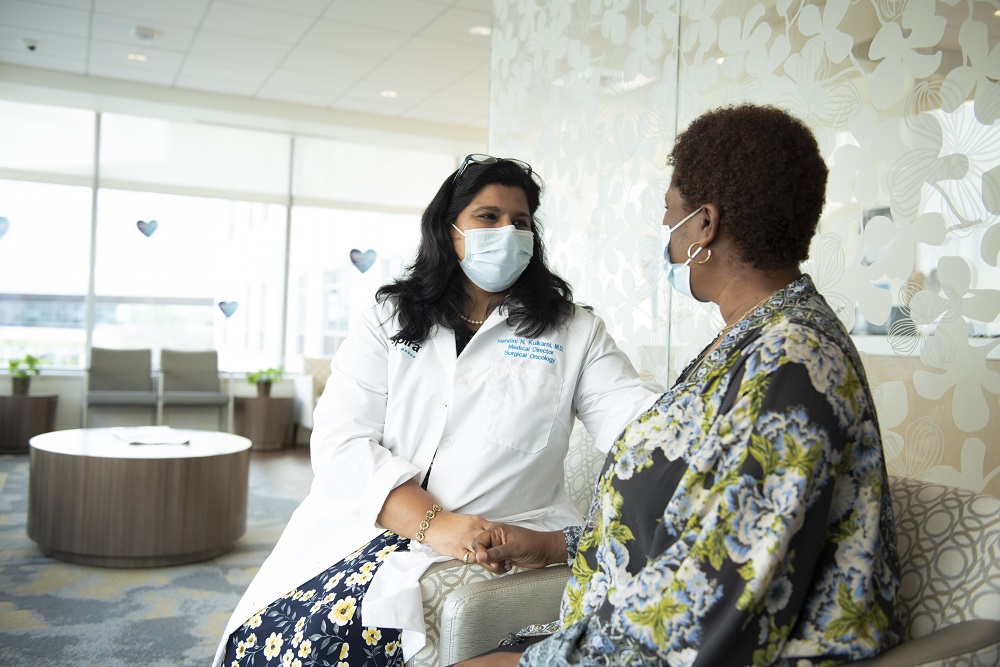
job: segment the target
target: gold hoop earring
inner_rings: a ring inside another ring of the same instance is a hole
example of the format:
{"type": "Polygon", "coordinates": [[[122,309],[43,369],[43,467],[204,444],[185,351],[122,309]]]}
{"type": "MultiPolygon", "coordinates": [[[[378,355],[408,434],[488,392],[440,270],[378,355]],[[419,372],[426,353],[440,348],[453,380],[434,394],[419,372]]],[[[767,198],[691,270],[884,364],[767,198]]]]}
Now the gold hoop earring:
{"type": "Polygon", "coordinates": [[[702,264],[707,263],[710,259],[713,251],[709,248],[705,248],[697,241],[690,245],[687,251],[688,260],[695,264],[702,264]],[[702,261],[694,262],[694,257],[700,253],[701,249],[707,250],[707,254],[702,261]],[[699,250],[692,252],[696,246],[699,246],[699,250]]]}

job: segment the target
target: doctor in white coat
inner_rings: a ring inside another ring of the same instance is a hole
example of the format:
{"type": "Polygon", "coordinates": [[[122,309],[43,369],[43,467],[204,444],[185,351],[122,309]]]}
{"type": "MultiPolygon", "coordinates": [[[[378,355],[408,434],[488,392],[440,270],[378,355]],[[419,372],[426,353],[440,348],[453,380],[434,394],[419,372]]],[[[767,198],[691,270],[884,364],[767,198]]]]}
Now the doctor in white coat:
{"type": "Polygon", "coordinates": [[[583,522],[563,487],[562,464],[577,417],[606,452],[622,429],[664,391],[659,385],[640,381],[631,363],[607,333],[601,318],[573,303],[570,286],[548,269],[535,215],[542,185],[530,166],[518,160],[471,154],[443,185],[423,215],[419,253],[402,278],[379,289],[375,304],[339,349],[332,363],[332,373],[316,408],[311,453],[315,477],[310,491],[233,613],[216,656],[214,665],[399,665],[424,645],[424,628],[418,579],[431,563],[454,558],[470,562],[469,544],[495,521],[552,531],[583,522]]]}

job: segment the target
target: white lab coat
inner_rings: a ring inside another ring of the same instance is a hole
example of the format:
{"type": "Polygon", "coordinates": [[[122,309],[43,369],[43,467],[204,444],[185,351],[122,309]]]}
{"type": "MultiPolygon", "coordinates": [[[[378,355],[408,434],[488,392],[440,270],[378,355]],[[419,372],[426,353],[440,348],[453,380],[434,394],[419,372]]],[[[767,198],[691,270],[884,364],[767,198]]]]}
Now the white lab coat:
{"type": "MultiPolygon", "coordinates": [[[[375,306],[366,313],[360,327],[345,340],[332,362],[332,373],[315,410],[311,454],[315,477],[309,494],[293,515],[280,540],[239,603],[228,624],[214,664],[220,665],[226,637],[266,605],[323,571],[383,532],[375,521],[390,490],[410,479],[420,482],[435,457],[427,491],[446,509],[539,529],[557,529],[583,521],[564,489],[562,466],[575,418],[579,418],[600,448],[607,452],[624,427],[664,391],[658,384],[641,382],[627,356],[614,344],[600,318],[579,306],[566,326],[535,339],[521,339],[507,323],[505,308],[495,310],[457,358],[454,332],[440,327],[423,343],[394,343],[389,339],[400,329],[386,306],[375,306]]],[[[413,541],[410,552],[392,553],[375,575],[361,607],[363,625],[403,628],[403,653],[408,659],[425,644],[418,579],[431,563],[446,558],[413,541]]]]}

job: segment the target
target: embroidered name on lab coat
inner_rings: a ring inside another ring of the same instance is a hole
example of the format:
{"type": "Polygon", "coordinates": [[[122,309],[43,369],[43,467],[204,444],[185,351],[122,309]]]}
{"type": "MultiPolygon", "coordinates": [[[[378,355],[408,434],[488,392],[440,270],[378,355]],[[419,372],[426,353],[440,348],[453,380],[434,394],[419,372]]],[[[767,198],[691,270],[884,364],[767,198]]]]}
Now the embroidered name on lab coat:
{"type": "Polygon", "coordinates": [[[421,348],[421,344],[412,341],[405,340],[393,342],[393,346],[397,349],[403,352],[412,358],[416,358],[416,354],[421,348]]]}
{"type": "Polygon", "coordinates": [[[545,362],[551,365],[555,363],[556,355],[564,351],[564,347],[551,341],[509,337],[511,338],[498,338],[497,345],[506,346],[504,356],[545,362]]]}

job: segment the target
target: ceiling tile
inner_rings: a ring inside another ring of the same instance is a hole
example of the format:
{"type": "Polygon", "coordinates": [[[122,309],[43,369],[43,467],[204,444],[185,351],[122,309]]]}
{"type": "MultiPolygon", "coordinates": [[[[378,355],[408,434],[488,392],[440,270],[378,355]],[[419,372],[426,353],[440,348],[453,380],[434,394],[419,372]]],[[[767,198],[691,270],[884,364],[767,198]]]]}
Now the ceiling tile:
{"type": "Polygon", "coordinates": [[[204,30],[255,38],[276,42],[292,43],[300,39],[315,19],[301,15],[216,1],[210,7],[201,27],[204,30]]]}
{"type": "Polygon", "coordinates": [[[349,53],[330,51],[313,47],[298,47],[283,60],[282,67],[294,70],[317,73],[328,73],[343,76],[362,77],[382,63],[381,59],[349,53]]]}
{"type": "Polygon", "coordinates": [[[392,88],[398,95],[394,98],[386,98],[381,95],[382,91],[387,90],[386,86],[363,78],[346,95],[352,97],[361,97],[376,100],[383,100],[409,108],[421,102],[432,94],[433,90],[421,86],[419,81],[413,81],[407,86],[396,86],[392,88]]]}
{"type": "Polygon", "coordinates": [[[162,86],[171,86],[175,75],[171,72],[158,72],[147,69],[124,67],[120,67],[108,64],[91,62],[87,68],[87,73],[92,76],[133,81],[162,86]]]}
{"type": "Polygon", "coordinates": [[[161,21],[189,26],[199,26],[206,12],[211,0],[171,0],[167,3],[160,0],[94,0],[94,11],[99,13],[112,14],[135,18],[140,20],[149,27],[156,28],[155,22],[161,21]]]}
{"type": "Polygon", "coordinates": [[[40,30],[52,33],[86,37],[88,33],[89,19],[89,12],[71,8],[60,7],[22,0],[3,0],[2,13],[0,17],[0,22],[7,26],[40,30]]]}
{"type": "Polygon", "coordinates": [[[446,8],[441,5],[413,0],[379,0],[375,2],[342,1],[334,3],[330,9],[324,14],[324,18],[332,21],[366,26],[383,30],[390,30],[413,35],[418,33],[426,26],[439,18],[446,8]]]}
{"type": "Polygon", "coordinates": [[[458,41],[478,46],[483,45],[488,48],[490,41],[490,37],[470,34],[469,29],[474,26],[492,26],[492,13],[484,11],[476,11],[459,8],[451,8],[438,19],[425,28],[421,34],[426,36],[458,41]]]}
{"type": "Polygon", "coordinates": [[[474,72],[463,76],[441,91],[444,93],[462,95],[469,97],[477,97],[486,100],[489,94],[490,80],[489,75],[475,70],[474,72]]]}
{"type": "Polygon", "coordinates": [[[0,25],[0,50],[8,51],[12,54],[20,54],[25,56],[24,61],[17,64],[26,64],[30,66],[45,67],[45,65],[31,65],[32,60],[39,61],[44,58],[75,58],[81,60],[80,71],[83,71],[87,54],[88,43],[86,39],[81,37],[57,34],[40,31],[0,25]],[[22,40],[33,40],[37,45],[35,51],[30,51],[22,40]]]}
{"type": "Polygon", "coordinates": [[[143,71],[176,74],[184,60],[184,55],[180,53],[145,47],[126,45],[112,42],[91,41],[89,69],[95,64],[109,65],[122,70],[141,72],[143,71]],[[130,53],[145,56],[146,60],[141,62],[128,60],[130,53]]]}
{"type": "Polygon", "coordinates": [[[480,12],[484,12],[488,14],[492,13],[493,0],[457,0],[453,3],[455,7],[473,10],[480,12]]]}
{"type": "Polygon", "coordinates": [[[423,36],[417,36],[399,48],[393,55],[393,60],[411,64],[433,66],[464,71],[489,62],[490,54],[490,43],[488,39],[484,40],[481,45],[471,46],[461,42],[423,36]]]}
{"type": "Polygon", "coordinates": [[[486,114],[488,110],[488,101],[479,96],[465,95],[459,95],[448,93],[436,93],[421,102],[419,108],[427,110],[450,111],[467,115],[471,117],[486,114]]]}
{"type": "Polygon", "coordinates": [[[189,56],[185,61],[179,75],[178,82],[182,79],[189,77],[195,79],[216,80],[250,86],[253,91],[265,82],[274,71],[273,67],[266,65],[252,64],[238,60],[231,60],[223,58],[214,58],[195,56],[189,56]]]}
{"type": "Polygon", "coordinates": [[[286,70],[278,70],[271,75],[264,84],[262,89],[301,90],[316,90],[328,91],[331,103],[335,97],[342,95],[358,83],[358,79],[353,77],[344,77],[286,70]]]}
{"type": "Polygon", "coordinates": [[[7,50],[0,47],[0,61],[8,64],[81,74],[85,74],[86,68],[86,62],[84,58],[47,56],[43,53],[32,53],[21,50],[7,50]]]}
{"type": "Polygon", "coordinates": [[[94,14],[91,31],[91,37],[96,40],[109,41],[133,44],[137,46],[149,46],[161,49],[179,51],[185,51],[191,46],[195,32],[193,27],[163,22],[157,22],[156,26],[139,25],[135,19],[116,15],[94,14]],[[133,32],[136,27],[153,27],[160,34],[151,42],[145,42],[136,37],[133,32]]]}
{"type": "MultiPolygon", "coordinates": [[[[313,17],[320,17],[335,0],[281,0],[280,5],[281,11],[313,17]]],[[[262,8],[267,9],[273,9],[276,4],[274,0],[231,0],[237,4],[262,8]]]]}
{"type": "Polygon", "coordinates": [[[92,3],[91,0],[44,0],[44,4],[76,9],[82,9],[80,10],[90,11],[92,3]]]}
{"type": "Polygon", "coordinates": [[[334,106],[386,114],[395,115],[418,105],[433,93],[429,90],[414,86],[393,88],[398,96],[394,98],[382,97],[381,93],[386,88],[372,81],[363,80],[353,87],[344,95],[335,101],[334,106]]]}
{"type": "Polygon", "coordinates": [[[406,34],[351,25],[341,24],[334,21],[322,20],[317,22],[301,42],[303,45],[380,58],[389,56],[411,37],[406,34]]]}
{"type": "Polygon", "coordinates": [[[432,90],[439,90],[453,84],[462,77],[462,73],[453,70],[439,69],[422,65],[417,65],[392,59],[386,62],[367,74],[366,79],[370,81],[396,88],[419,83],[420,87],[432,90]]]}
{"type": "Polygon", "coordinates": [[[0,0],[0,62],[184,89],[191,89],[327,109],[339,108],[394,117],[405,117],[480,127],[488,117],[490,38],[469,35],[468,27],[489,22],[493,0],[215,0],[0,0]],[[153,41],[142,41],[133,34],[137,26],[159,32],[153,41]],[[149,59],[144,63],[127,61],[128,53],[142,53],[149,59]],[[24,38],[38,40],[38,50],[30,53],[23,44],[24,38]],[[398,98],[382,98],[383,90],[396,90],[398,98]]]}
{"type": "Polygon", "coordinates": [[[280,63],[290,50],[289,44],[272,42],[260,39],[205,31],[200,31],[196,37],[190,53],[194,56],[241,61],[251,64],[260,65],[264,64],[273,65],[280,63]]]}

